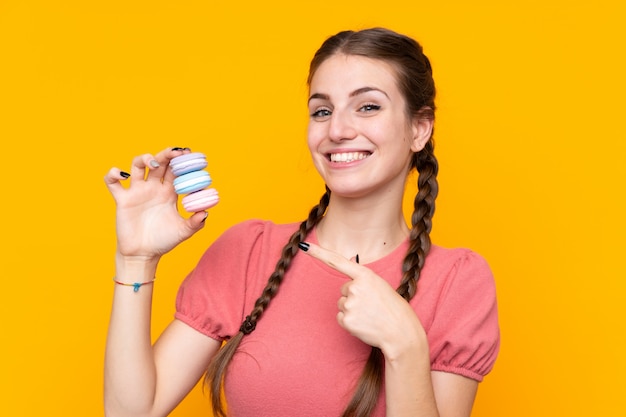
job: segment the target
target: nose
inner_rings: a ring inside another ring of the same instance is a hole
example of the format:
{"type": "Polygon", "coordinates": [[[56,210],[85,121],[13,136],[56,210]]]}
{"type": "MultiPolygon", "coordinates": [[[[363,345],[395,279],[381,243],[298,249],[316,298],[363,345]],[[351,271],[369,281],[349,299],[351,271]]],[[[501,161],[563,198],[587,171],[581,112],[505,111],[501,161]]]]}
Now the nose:
{"type": "Polygon", "coordinates": [[[330,140],[337,142],[354,139],[357,135],[356,130],[351,117],[346,111],[338,111],[336,108],[331,115],[329,129],[329,136],[330,140]]]}

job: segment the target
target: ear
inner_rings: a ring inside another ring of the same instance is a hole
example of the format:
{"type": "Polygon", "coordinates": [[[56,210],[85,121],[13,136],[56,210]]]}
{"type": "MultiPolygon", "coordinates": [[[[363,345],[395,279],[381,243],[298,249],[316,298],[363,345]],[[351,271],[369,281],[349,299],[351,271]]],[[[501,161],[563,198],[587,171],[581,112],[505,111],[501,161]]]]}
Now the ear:
{"type": "Polygon", "coordinates": [[[412,130],[413,134],[411,148],[412,152],[417,152],[421,151],[431,138],[433,130],[434,121],[432,115],[432,110],[428,107],[424,107],[414,117],[412,121],[412,130]]]}

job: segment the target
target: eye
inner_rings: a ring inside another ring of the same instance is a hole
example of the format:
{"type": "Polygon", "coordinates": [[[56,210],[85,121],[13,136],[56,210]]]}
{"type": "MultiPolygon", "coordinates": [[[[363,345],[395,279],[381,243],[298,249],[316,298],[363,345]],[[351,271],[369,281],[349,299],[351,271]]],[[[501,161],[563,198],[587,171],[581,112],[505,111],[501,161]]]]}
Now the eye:
{"type": "Polygon", "coordinates": [[[360,107],[358,111],[361,112],[367,113],[374,112],[380,110],[381,106],[376,104],[368,103],[369,104],[364,104],[364,105],[360,107]]]}
{"type": "Polygon", "coordinates": [[[321,108],[312,112],[310,115],[311,118],[321,120],[328,118],[331,114],[330,110],[326,108],[321,108]]]}

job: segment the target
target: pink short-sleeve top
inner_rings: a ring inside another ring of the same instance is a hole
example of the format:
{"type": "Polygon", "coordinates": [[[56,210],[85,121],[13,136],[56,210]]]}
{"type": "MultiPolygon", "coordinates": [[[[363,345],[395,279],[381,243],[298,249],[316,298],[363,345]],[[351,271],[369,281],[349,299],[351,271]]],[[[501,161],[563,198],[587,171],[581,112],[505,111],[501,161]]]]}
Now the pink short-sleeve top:
{"type": "MultiPolygon", "coordinates": [[[[224,386],[230,417],[291,415],[306,416],[339,416],[349,401],[371,348],[341,328],[336,319],[340,287],[348,280],[346,276],[304,253],[296,255],[277,293],[259,321],[254,332],[245,336],[229,366],[224,386]]],[[[454,373],[479,381],[492,369],[499,349],[500,340],[494,279],[488,265],[482,257],[468,249],[446,249],[433,245],[427,258],[419,280],[417,293],[410,303],[425,329],[429,344],[432,370],[454,373]]],[[[278,225],[267,221],[251,220],[236,225],[229,229],[209,247],[195,268],[184,281],[177,296],[175,317],[207,336],[222,341],[237,333],[266,284],[286,243],[299,224],[278,225]]],[[[400,284],[402,262],[409,244],[405,241],[386,257],[366,265],[395,288],[400,284]]],[[[384,416],[384,393],[382,393],[373,416],[384,416]]],[[[314,231],[306,240],[317,243],[314,231]]]]}

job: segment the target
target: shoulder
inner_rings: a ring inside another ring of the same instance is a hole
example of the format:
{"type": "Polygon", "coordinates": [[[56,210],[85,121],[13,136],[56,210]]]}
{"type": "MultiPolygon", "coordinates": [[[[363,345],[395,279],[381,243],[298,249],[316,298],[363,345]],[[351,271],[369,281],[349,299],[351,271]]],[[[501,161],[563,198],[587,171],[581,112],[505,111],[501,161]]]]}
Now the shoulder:
{"type": "Polygon", "coordinates": [[[269,242],[278,241],[284,243],[297,229],[300,223],[294,223],[278,224],[268,220],[254,219],[249,219],[234,225],[229,228],[217,239],[216,243],[222,244],[227,243],[230,245],[242,245],[247,246],[256,242],[269,242]]]}
{"type": "Polygon", "coordinates": [[[482,311],[485,315],[493,318],[497,317],[497,305],[495,280],[492,272],[486,260],[479,254],[469,249],[463,248],[450,249],[434,246],[429,253],[418,284],[418,296],[424,316],[424,320],[427,325],[439,318],[444,317],[448,320],[461,317],[467,318],[468,312],[475,312],[482,311]]]}
{"type": "Polygon", "coordinates": [[[208,257],[226,260],[235,259],[240,263],[246,256],[253,259],[260,257],[279,255],[281,250],[290,237],[298,228],[299,223],[278,224],[271,221],[258,219],[251,219],[236,224],[224,231],[213,243],[206,251],[203,257],[208,257]]]}
{"type": "Polygon", "coordinates": [[[431,267],[453,267],[461,263],[467,262],[472,264],[481,265],[488,268],[487,262],[482,255],[468,248],[448,248],[436,245],[432,245],[429,253],[426,262],[431,267]]]}
{"type": "Polygon", "coordinates": [[[244,233],[252,231],[256,231],[256,233],[285,233],[292,234],[298,227],[300,223],[276,223],[270,220],[256,219],[249,219],[233,225],[224,233],[244,233]]]}
{"type": "Polygon", "coordinates": [[[445,248],[437,245],[433,245],[426,260],[424,267],[424,275],[438,277],[438,279],[451,280],[456,280],[460,278],[467,283],[469,281],[475,284],[480,283],[484,285],[493,285],[493,275],[490,266],[484,257],[478,253],[466,248],[445,248]]]}

